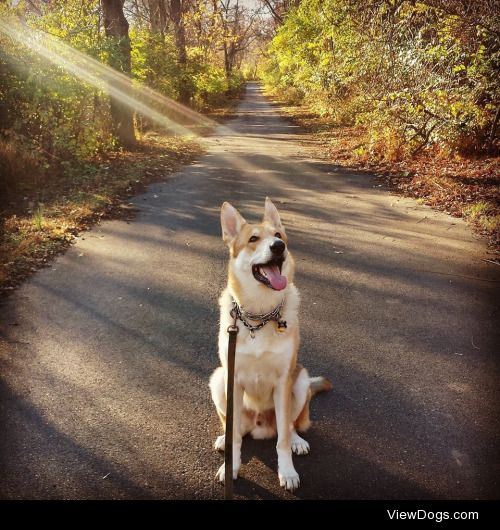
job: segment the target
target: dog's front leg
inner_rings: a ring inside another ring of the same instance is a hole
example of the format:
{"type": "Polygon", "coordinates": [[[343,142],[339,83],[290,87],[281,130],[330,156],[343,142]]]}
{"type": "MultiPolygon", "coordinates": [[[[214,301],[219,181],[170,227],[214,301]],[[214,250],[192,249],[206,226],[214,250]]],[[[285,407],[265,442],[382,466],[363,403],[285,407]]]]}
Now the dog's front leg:
{"type": "Polygon", "coordinates": [[[292,459],[291,442],[292,423],[291,416],[291,381],[288,376],[280,379],[274,389],[273,395],[275,407],[278,436],[277,446],[278,464],[278,474],[281,486],[290,491],[294,491],[300,484],[299,476],[294,467],[292,459]]]}
{"type": "MultiPolygon", "coordinates": [[[[236,479],[241,465],[241,447],[242,443],[241,420],[243,405],[243,393],[244,395],[243,387],[235,381],[234,385],[233,402],[233,479],[236,479]]],[[[224,482],[225,476],[225,466],[223,463],[219,469],[216,476],[220,482],[224,482]]]]}

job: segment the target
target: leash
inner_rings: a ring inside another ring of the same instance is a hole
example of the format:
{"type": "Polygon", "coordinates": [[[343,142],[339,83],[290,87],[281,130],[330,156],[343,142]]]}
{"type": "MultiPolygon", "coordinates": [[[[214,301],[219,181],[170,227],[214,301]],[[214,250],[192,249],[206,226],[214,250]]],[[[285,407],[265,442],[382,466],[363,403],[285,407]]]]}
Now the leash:
{"type": "Polygon", "coordinates": [[[234,371],[237,336],[239,329],[236,325],[237,318],[235,315],[233,324],[226,328],[229,334],[227,367],[228,371],[227,378],[226,403],[225,443],[224,459],[225,461],[225,500],[233,500],[233,419],[234,397],[234,371]]]}

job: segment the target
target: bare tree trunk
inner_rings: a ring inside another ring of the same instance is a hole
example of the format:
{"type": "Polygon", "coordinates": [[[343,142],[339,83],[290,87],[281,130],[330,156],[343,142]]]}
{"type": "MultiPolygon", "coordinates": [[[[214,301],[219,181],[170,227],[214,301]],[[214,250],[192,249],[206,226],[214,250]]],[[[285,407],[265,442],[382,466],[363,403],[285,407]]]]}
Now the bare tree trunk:
{"type": "Polygon", "coordinates": [[[500,116],[500,105],[497,109],[495,117],[493,121],[488,140],[487,145],[487,152],[491,152],[493,145],[493,143],[496,137],[496,131],[498,123],[500,116]]]}
{"type": "MultiPolygon", "coordinates": [[[[185,29],[183,19],[183,4],[182,0],[170,0],[170,12],[174,27],[174,34],[178,57],[178,63],[183,73],[185,73],[187,62],[186,42],[185,29]]],[[[182,79],[179,89],[179,100],[183,103],[188,103],[191,96],[187,80],[182,79]]]]}
{"type": "Polygon", "coordinates": [[[228,48],[227,42],[224,40],[223,44],[224,60],[224,65],[226,78],[229,78],[231,74],[231,70],[232,70],[230,63],[230,54],[228,48]]]}
{"type": "Polygon", "coordinates": [[[228,45],[229,17],[230,0],[228,0],[227,5],[221,2],[222,6],[221,10],[217,9],[216,2],[214,0],[214,13],[218,13],[221,23],[223,31],[223,47],[224,67],[226,78],[229,78],[231,71],[229,53],[228,45]]]}
{"type": "MultiPolygon", "coordinates": [[[[123,12],[123,8],[124,0],[101,0],[104,17],[104,21],[105,33],[108,39],[112,39],[116,44],[116,48],[115,53],[111,53],[109,63],[115,69],[127,75],[130,75],[131,69],[131,49],[128,31],[129,26],[123,12]]],[[[133,110],[111,95],[110,100],[110,107],[115,133],[121,145],[128,147],[134,146],[136,141],[135,137],[133,121],[133,110]]]]}
{"type": "Polygon", "coordinates": [[[226,78],[230,78],[235,65],[236,54],[238,49],[232,41],[227,48],[225,45],[225,66],[226,78]]]}
{"type": "Polygon", "coordinates": [[[166,27],[167,12],[166,11],[165,0],[148,0],[150,23],[150,28],[153,33],[159,33],[162,35],[164,35],[166,27]]]}

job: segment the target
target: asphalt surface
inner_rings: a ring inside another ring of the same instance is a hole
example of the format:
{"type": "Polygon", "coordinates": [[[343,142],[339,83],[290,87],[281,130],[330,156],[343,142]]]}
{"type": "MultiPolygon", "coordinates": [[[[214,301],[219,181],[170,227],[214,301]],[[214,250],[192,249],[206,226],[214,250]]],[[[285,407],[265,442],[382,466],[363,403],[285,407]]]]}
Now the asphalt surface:
{"type": "Polygon", "coordinates": [[[222,499],[224,489],[213,478],[223,458],[211,449],[219,428],[206,383],[216,365],[217,299],[226,279],[226,249],[220,237],[219,208],[224,199],[234,203],[249,220],[261,217],[265,195],[272,197],[281,211],[298,268],[296,283],[302,295],[300,361],[314,375],[325,375],[335,384],[332,393],[315,397],[312,407],[313,426],[305,438],[311,443],[311,454],[293,459],[301,478],[301,488],[294,494],[285,493],[277,484],[275,442],[244,440],[242,476],[235,484],[235,494],[242,498],[364,498],[368,499],[445,498],[499,498],[499,457],[498,266],[481,261],[487,257],[485,243],[476,239],[461,221],[385,191],[371,176],[331,165],[315,158],[304,132],[280,117],[252,83],[236,117],[207,140],[209,151],[195,163],[133,200],[140,209],[136,222],[108,221],[81,236],[68,252],[32,278],[1,305],[1,455],[0,494],[2,498],[121,498],[222,499]]]}

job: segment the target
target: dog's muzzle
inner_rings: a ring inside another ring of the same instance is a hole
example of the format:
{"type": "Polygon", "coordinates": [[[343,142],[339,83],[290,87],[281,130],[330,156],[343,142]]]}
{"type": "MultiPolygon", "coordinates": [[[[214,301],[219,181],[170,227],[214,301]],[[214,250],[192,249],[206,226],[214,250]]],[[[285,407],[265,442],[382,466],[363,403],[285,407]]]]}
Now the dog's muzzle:
{"type": "Polygon", "coordinates": [[[285,260],[284,253],[284,247],[283,250],[280,254],[273,254],[272,259],[265,263],[252,265],[252,272],[255,279],[270,288],[278,291],[283,290],[287,284],[287,280],[286,276],[282,275],[282,267],[285,260]]]}

